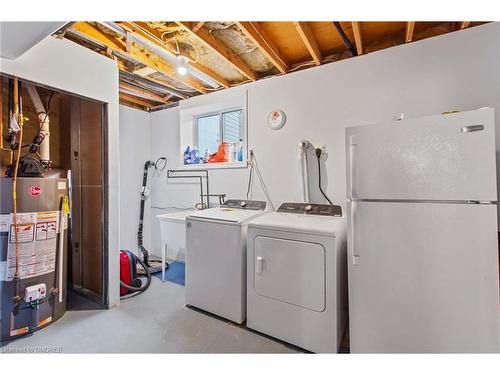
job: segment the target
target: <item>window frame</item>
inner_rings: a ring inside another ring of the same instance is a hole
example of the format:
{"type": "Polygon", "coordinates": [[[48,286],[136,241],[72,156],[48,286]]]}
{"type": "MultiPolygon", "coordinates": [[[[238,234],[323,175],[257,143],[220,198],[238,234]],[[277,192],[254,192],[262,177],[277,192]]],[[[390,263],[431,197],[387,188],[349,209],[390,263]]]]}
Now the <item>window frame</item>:
{"type": "MultiPolygon", "coordinates": [[[[224,142],[223,114],[237,111],[241,111],[241,119],[240,130],[242,142],[244,143],[246,142],[245,119],[245,111],[243,107],[239,106],[237,107],[227,108],[217,111],[209,112],[198,114],[194,116],[194,144],[198,150],[199,154],[202,150],[199,150],[199,119],[213,116],[218,115],[219,117],[219,121],[220,143],[224,142]]],[[[243,157],[244,157],[243,161],[246,161],[246,156],[244,153],[243,157]]],[[[211,150],[212,153],[218,150],[211,150]]],[[[229,161],[225,163],[230,163],[229,161]]],[[[224,164],[223,162],[219,164],[224,164]]]]}

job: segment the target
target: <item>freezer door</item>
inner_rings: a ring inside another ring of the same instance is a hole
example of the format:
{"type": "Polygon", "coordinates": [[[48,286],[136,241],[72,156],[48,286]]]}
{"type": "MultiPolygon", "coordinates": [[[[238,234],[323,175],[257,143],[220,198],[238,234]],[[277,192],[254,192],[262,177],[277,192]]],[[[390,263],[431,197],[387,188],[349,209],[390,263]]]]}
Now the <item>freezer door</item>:
{"type": "Polygon", "coordinates": [[[349,299],[351,352],[356,353],[404,352],[409,353],[438,353],[499,352],[499,294],[496,205],[404,203],[352,202],[348,208],[350,217],[348,242],[349,252],[349,299]]]}
{"type": "Polygon", "coordinates": [[[347,194],[349,199],[430,200],[461,201],[469,200],[482,201],[497,201],[496,180],[494,111],[490,108],[445,115],[424,117],[375,125],[347,128],[346,133],[347,169],[347,194]]]}

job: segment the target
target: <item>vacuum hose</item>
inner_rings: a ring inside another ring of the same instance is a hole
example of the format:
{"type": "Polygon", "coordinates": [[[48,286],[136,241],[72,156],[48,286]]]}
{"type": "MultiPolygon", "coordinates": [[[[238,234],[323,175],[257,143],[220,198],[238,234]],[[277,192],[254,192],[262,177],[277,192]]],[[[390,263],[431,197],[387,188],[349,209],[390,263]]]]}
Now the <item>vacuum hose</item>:
{"type": "Polygon", "coordinates": [[[140,214],[138,230],[137,234],[138,246],[139,250],[142,252],[143,256],[144,263],[146,264],[145,269],[149,268],[149,253],[143,245],[143,226],[144,214],[146,195],[146,188],[147,184],[148,170],[153,164],[152,162],[146,161],[144,165],[143,181],[141,195],[140,210],[140,214]]]}
{"type": "Polygon", "coordinates": [[[132,291],[133,292],[142,292],[146,290],[150,285],[151,284],[152,276],[145,262],[138,257],[137,256],[136,261],[142,266],[146,273],[146,282],[145,284],[140,286],[141,287],[134,287],[130,285],[125,284],[124,282],[120,280],[120,285],[128,290],[132,291]]]}

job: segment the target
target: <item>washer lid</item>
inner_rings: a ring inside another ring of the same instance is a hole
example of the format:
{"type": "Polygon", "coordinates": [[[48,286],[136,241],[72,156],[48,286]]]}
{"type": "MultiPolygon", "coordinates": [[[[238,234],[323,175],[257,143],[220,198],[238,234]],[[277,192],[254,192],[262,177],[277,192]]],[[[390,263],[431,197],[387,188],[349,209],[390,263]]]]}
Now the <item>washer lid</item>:
{"type": "Polygon", "coordinates": [[[264,210],[249,210],[236,208],[224,207],[220,207],[212,208],[195,212],[187,217],[193,219],[200,219],[242,224],[264,213],[264,210]]]}
{"type": "Polygon", "coordinates": [[[327,236],[334,236],[344,230],[343,229],[345,224],[344,218],[340,217],[313,215],[297,214],[278,212],[273,212],[259,216],[248,223],[248,228],[270,229],[287,231],[299,233],[317,234],[327,236]]]}
{"type": "Polygon", "coordinates": [[[196,211],[192,210],[191,211],[171,212],[171,213],[156,215],[157,219],[160,221],[176,222],[180,223],[185,222],[187,216],[188,216],[196,212],[196,211]]]}

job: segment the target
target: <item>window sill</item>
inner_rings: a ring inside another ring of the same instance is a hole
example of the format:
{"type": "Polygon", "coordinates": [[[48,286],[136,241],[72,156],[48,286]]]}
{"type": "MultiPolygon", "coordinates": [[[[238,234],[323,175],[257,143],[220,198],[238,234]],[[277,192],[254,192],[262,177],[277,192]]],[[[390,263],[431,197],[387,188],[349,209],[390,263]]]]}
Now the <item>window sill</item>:
{"type": "Polygon", "coordinates": [[[180,170],[201,170],[205,169],[209,170],[216,169],[230,169],[243,168],[247,168],[247,161],[243,161],[241,162],[228,162],[214,163],[192,164],[184,164],[179,167],[180,170]]]}

